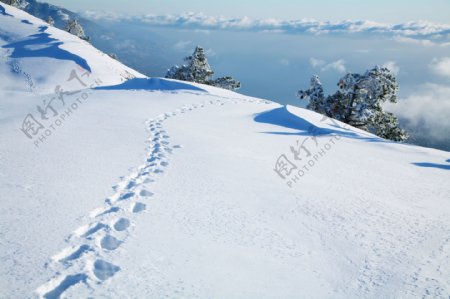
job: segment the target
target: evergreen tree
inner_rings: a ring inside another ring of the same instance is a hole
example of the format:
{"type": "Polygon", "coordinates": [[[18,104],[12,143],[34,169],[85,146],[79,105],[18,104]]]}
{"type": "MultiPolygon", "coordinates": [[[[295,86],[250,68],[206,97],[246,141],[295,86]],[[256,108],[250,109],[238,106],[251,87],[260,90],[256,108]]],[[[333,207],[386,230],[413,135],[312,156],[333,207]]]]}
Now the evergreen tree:
{"type": "Polygon", "coordinates": [[[86,36],[84,30],[77,20],[69,20],[66,27],[66,31],[80,38],[81,39],[88,41],[90,40],[90,38],[86,36]]]}
{"type": "Polygon", "coordinates": [[[389,112],[379,113],[375,115],[373,122],[374,123],[370,125],[373,130],[374,134],[383,138],[395,141],[403,141],[408,139],[408,134],[403,130],[399,126],[399,122],[397,118],[392,113],[389,112]]]}
{"type": "Polygon", "coordinates": [[[297,94],[300,99],[309,98],[309,103],[307,106],[308,109],[324,114],[326,114],[323,100],[324,98],[324,93],[322,85],[318,76],[314,75],[311,79],[310,84],[310,89],[309,89],[305,91],[300,90],[297,94]]]}
{"type": "Polygon", "coordinates": [[[197,46],[194,52],[191,56],[186,57],[185,60],[187,62],[190,72],[189,71],[188,81],[191,81],[201,83],[206,83],[210,81],[212,76],[214,73],[211,68],[206,57],[205,53],[203,48],[197,46]]]}
{"type": "Polygon", "coordinates": [[[399,128],[399,123],[396,117],[392,113],[386,112],[382,109],[382,104],[386,102],[396,103],[396,95],[398,87],[395,77],[387,68],[377,67],[367,71],[364,75],[350,73],[341,78],[338,83],[339,90],[333,94],[325,97],[323,91],[323,89],[318,76],[313,76],[308,90],[298,92],[299,99],[309,99],[308,109],[315,111],[354,126],[371,132],[383,138],[398,141],[403,141],[407,139],[407,133],[399,128]]]}
{"type": "Polygon", "coordinates": [[[0,0],[2,2],[8,5],[10,5],[20,9],[22,9],[26,8],[29,4],[27,1],[23,0],[0,0]]]}
{"type": "Polygon", "coordinates": [[[185,58],[185,64],[181,66],[174,66],[169,69],[165,77],[168,78],[199,83],[204,84],[211,85],[226,89],[233,90],[240,88],[240,82],[236,80],[229,76],[223,77],[213,80],[211,79],[214,73],[211,68],[209,64],[203,48],[198,46],[197,46],[194,51],[192,55],[185,58]]]}
{"type": "Polygon", "coordinates": [[[181,67],[175,66],[170,69],[166,75],[166,78],[170,78],[180,80],[193,82],[205,84],[209,83],[214,72],[212,71],[202,47],[196,46],[194,53],[190,56],[183,59],[187,63],[181,67]]]}
{"type": "Polygon", "coordinates": [[[211,85],[221,88],[234,91],[235,90],[239,89],[241,87],[241,83],[233,78],[229,76],[224,76],[226,77],[221,77],[214,80],[213,81],[211,85]]]}
{"type": "Polygon", "coordinates": [[[54,27],[55,23],[53,18],[50,16],[49,15],[46,21],[49,25],[54,27]]]}
{"type": "Polygon", "coordinates": [[[113,53],[108,54],[110,57],[116,60],[118,60],[118,58],[117,54],[113,53]]]}

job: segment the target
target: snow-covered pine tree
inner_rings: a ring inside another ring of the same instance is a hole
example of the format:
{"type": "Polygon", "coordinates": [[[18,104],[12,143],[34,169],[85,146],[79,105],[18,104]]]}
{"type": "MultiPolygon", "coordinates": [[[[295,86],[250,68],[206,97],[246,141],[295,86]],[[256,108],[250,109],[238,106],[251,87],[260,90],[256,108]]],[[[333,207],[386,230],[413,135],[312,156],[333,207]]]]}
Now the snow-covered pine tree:
{"type": "Polygon", "coordinates": [[[77,20],[69,20],[66,27],[66,31],[84,40],[89,41],[90,39],[90,38],[86,36],[84,30],[77,20]]]}
{"type": "Polygon", "coordinates": [[[209,64],[203,48],[197,45],[192,55],[184,58],[185,64],[181,66],[174,66],[168,70],[165,77],[167,78],[200,83],[215,86],[221,88],[232,90],[240,89],[241,83],[230,76],[223,77],[213,80],[211,79],[214,73],[211,68],[209,64]]]}
{"type": "Polygon", "coordinates": [[[194,53],[190,56],[184,58],[185,64],[180,67],[179,66],[175,66],[168,70],[165,78],[169,78],[193,82],[207,84],[209,83],[214,72],[212,71],[202,47],[196,46],[194,53]]]}
{"type": "Polygon", "coordinates": [[[396,103],[396,95],[398,87],[395,77],[387,68],[377,67],[367,71],[364,75],[350,73],[341,78],[338,83],[339,90],[333,94],[326,97],[323,94],[323,89],[318,76],[312,76],[310,87],[306,92],[302,90],[298,92],[299,99],[309,99],[309,103],[307,108],[357,127],[371,132],[383,138],[398,141],[402,141],[406,140],[408,136],[406,132],[399,127],[399,123],[397,119],[392,113],[386,112],[382,109],[382,104],[386,102],[396,103]]]}
{"type": "Polygon", "coordinates": [[[380,113],[375,115],[371,125],[373,129],[374,134],[383,138],[395,141],[404,141],[409,137],[406,131],[405,131],[399,127],[399,122],[397,118],[392,113],[388,112],[380,113]]]}
{"type": "Polygon", "coordinates": [[[118,58],[117,54],[113,53],[108,54],[110,57],[116,60],[118,60],[118,58]]]}
{"type": "Polygon", "coordinates": [[[190,81],[201,83],[208,83],[211,79],[214,73],[211,68],[205,55],[204,50],[202,47],[197,46],[194,52],[191,56],[186,57],[185,60],[187,63],[190,71],[189,74],[190,81]]]}
{"type": "Polygon", "coordinates": [[[224,76],[226,77],[221,77],[214,80],[213,80],[211,85],[221,88],[234,91],[240,88],[241,87],[241,83],[233,78],[229,76],[224,76]]]}
{"type": "Polygon", "coordinates": [[[49,15],[46,21],[49,25],[54,27],[55,23],[53,18],[50,16],[49,15]]]}
{"type": "Polygon", "coordinates": [[[307,106],[308,109],[324,114],[326,114],[325,110],[324,95],[323,87],[320,81],[319,76],[315,75],[311,77],[310,84],[310,88],[304,91],[302,90],[298,91],[297,96],[301,99],[309,98],[309,103],[307,106]]]}
{"type": "Polygon", "coordinates": [[[29,4],[27,1],[23,0],[0,0],[0,2],[2,2],[8,5],[10,5],[20,9],[22,9],[26,8],[29,4]]]}

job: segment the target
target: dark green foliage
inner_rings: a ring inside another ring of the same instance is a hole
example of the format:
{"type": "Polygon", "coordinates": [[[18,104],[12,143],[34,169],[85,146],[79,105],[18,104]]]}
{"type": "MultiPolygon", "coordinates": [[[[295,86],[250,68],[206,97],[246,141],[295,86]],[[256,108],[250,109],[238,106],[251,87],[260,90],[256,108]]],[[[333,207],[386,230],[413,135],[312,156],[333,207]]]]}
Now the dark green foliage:
{"type": "Polygon", "coordinates": [[[323,88],[318,76],[313,76],[308,90],[298,92],[299,99],[309,99],[308,109],[315,111],[354,126],[371,132],[383,138],[398,141],[403,141],[407,139],[407,133],[399,127],[398,119],[391,113],[383,111],[382,104],[387,102],[396,103],[398,86],[394,75],[386,68],[377,67],[367,71],[364,75],[350,73],[341,78],[338,83],[339,90],[333,94],[325,97],[323,92],[323,88]]]}

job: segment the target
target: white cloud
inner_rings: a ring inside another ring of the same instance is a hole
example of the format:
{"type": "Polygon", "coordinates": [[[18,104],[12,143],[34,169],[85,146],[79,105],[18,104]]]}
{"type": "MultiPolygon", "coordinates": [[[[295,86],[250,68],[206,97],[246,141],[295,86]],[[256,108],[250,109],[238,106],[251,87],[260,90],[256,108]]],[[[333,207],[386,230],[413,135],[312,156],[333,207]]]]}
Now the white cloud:
{"type": "Polygon", "coordinates": [[[344,73],[346,70],[345,62],[343,59],[339,59],[339,60],[327,64],[321,68],[321,71],[324,72],[329,70],[333,70],[338,72],[340,73],[344,73]]]}
{"type": "Polygon", "coordinates": [[[344,73],[346,70],[345,61],[342,59],[337,60],[333,62],[327,63],[327,61],[319,59],[312,57],[309,61],[310,65],[314,68],[320,68],[321,72],[326,72],[324,71],[332,70],[336,71],[340,73],[344,73]]]}
{"type": "Polygon", "coordinates": [[[288,59],[282,58],[283,59],[279,59],[281,60],[279,61],[281,65],[285,66],[289,66],[290,65],[290,61],[288,59]]]}
{"type": "Polygon", "coordinates": [[[400,70],[400,69],[396,62],[394,61],[387,61],[381,66],[390,70],[393,74],[397,76],[400,70]]]}
{"type": "Polygon", "coordinates": [[[174,48],[181,51],[186,49],[193,43],[190,41],[181,41],[177,42],[174,46],[174,48]]]}
{"type": "Polygon", "coordinates": [[[213,57],[217,56],[217,54],[213,49],[209,48],[206,50],[205,49],[205,54],[209,57],[213,57]]]}
{"type": "Polygon", "coordinates": [[[310,65],[314,68],[322,66],[326,64],[326,61],[318,59],[311,57],[309,63],[310,61],[310,65]]]}
{"type": "Polygon", "coordinates": [[[101,34],[100,39],[105,40],[112,40],[113,38],[112,37],[105,34],[103,35],[102,36],[101,34]]]}
{"type": "Polygon", "coordinates": [[[156,26],[164,26],[198,30],[239,30],[263,32],[264,31],[290,33],[291,34],[325,34],[375,34],[395,37],[398,42],[412,42],[417,41],[424,45],[450,44],[450,37],[448,33],[450,30],[450,24],[436,24],[424,21],[411,22],[398,24],[386,24],[365,20],[348,20],[336,22],[324,21],[319,21],[311,19],[286,20],[268,19],[252,19],[248,17],[238,18],[233,18],[208,16],[201,13],[188,13],[176,15],[122,15],[110,12],[88,11],[83,14],[90,19],[106,19],[111,21],[126,20],[141,22],[156,26]]]}
{"type": "Polygon", "coordinates": [[[428,47],[429,46],[433,46],[437,44],[431,41],[432,40],[424,39],[418,39],[409,37],[401,36],[396,36],[395,35],[394,40],[401,43],[413,44],[420,45],[428,47]]]}
{"type": "Polygon", "coordinates": [[[403,119],[407,120],[412,127],[420,127],[423,131],[427,133],[428,137],[440,141],[445,141],[450,134],[450,86],[441,85],[428,83],[422,86],[419,92],[406,98],[399,100],[397,104],[388,104],[385,108],[393,113],[403,119]]]}
{"type": "Polygon", "coordinates": [[[429,66],[432,71],[437,74],[442,76],[449,77],[450,77],[450,57],[444,57],[440,59],[433,59],[433,60],[429,66]]]}

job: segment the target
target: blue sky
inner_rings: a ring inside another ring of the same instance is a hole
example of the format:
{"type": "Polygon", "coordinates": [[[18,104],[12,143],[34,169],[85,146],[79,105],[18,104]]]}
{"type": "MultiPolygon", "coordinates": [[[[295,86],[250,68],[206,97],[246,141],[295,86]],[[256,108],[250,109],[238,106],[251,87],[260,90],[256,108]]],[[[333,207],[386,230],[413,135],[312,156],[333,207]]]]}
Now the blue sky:
{"type": "Polygon", "coordinates": [[[231,17],[237,17],[248,16],[254,18],[267,18],[290,19],[311,18],[334,21],[349,19],[360,19],[391,23],[422,20],[426,20],[441,23],[450,23],[450,0],[394,0],[379,0],[375,1],[353,0],[316,0],[312,1],[294,0],[249,0],[245,1],[239,0],[216,1],[206,0],[185,1],[177,0],[155,0],[151,1],[133,0],[99,0],[93,1],[89,0],[48,0],[47,2],[78,11],[91,10],[100,10],[121,11],[129,13],[146,13],[161,14],[191,12],[202,12],[209,15],[223,15],[231,17]]]}

